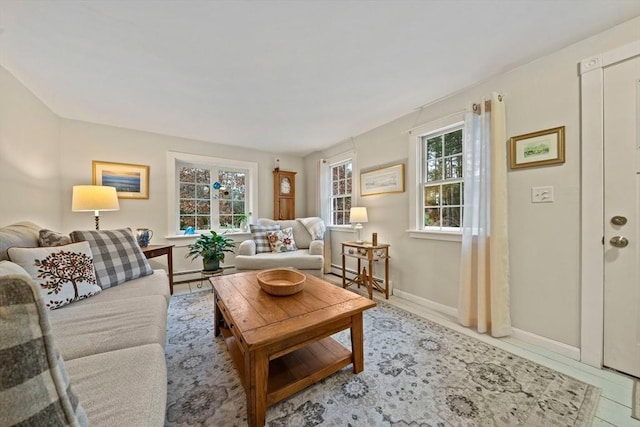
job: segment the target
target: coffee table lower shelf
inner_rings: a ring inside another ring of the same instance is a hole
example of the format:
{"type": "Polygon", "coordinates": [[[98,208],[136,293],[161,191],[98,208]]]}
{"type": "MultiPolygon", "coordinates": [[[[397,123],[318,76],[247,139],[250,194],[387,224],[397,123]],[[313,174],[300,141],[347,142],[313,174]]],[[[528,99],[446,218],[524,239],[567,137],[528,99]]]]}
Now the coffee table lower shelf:
{"type": "MultiPolygon", "coordinates": [[[[328,337],[269,361],[269,372],[267,390],[267,407],[342,369],[352,363],[352,352],[330,337],[328,337]]],[[[220,326],[220,331],[224,338],[235,366],[239,372],[243,387],[247,388],[244,369],[244,356],[240,348],[237,344],[236,339],[229,329],[220,326]]]]}

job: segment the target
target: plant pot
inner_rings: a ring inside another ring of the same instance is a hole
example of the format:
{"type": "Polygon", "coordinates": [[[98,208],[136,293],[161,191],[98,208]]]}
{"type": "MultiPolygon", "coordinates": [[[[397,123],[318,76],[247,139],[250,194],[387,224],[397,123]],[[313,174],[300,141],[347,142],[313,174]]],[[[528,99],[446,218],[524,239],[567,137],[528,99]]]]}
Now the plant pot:
{"type": "Polygon", "coordinates": [[[249,227],[246,221],[241,221],[240,224],[241,231],[246,232],[249,230],[249,227]]]}
{"type": "Polygon", "coordinates": [[[207,261],[203,260],[203,270],[206,271],[215,271],[220,269],[220,260],[216,259],[211,259],[207,261]]]}

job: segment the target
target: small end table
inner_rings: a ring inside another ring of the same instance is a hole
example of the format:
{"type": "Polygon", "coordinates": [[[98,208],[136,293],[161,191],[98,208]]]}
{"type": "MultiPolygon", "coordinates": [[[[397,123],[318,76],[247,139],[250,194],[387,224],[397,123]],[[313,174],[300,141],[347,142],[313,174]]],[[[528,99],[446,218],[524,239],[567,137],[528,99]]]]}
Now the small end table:
{"type": "Polygon", "coordinates": [[[362,285],[367,287],[369,298],[373,300],[373,288],[384,293],[387,300],[389,296],[389,244],[380,244],[374,245],[370,242],[342,242],[342,287],[346,288],[355,282],[358,286],[362,285]],[[385,271],[384,288],[373,278],[373,261],[385,260],[385,271]],[[358,273],[356,277],[348,282],[346,280],[346,265],[345,256],[357,258],[357,265],[358,273]],[[361,267],[361,261],[368,261],[368,272],[366,267],[361,267]]]}
{"type": "Polygon", "coordinates": [[[175,245],[150,245],[146,247],[141,247],[142,252],[143,252],[147,259],[165,255],[167,256],[167,265],[170,289],[170,294],[173,295],[173,287],[174,283],[173,276],[173,265],[172,250],[175,245]]]}

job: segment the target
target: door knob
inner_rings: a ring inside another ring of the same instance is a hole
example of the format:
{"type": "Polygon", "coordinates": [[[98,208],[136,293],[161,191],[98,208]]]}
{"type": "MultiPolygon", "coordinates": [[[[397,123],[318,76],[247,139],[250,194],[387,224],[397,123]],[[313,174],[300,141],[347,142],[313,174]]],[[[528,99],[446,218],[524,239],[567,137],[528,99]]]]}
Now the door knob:
{"type": "Polygon", "coordinates": [[[615,247],[619,248],[623,248],[627,246],[629,242],[628,239],[622,236],[615,236],[610,239],[610,244],[615,247]]]}
{"type": "Polygon", "coordinates": [[[627,222],[627,218],[624,216],[614,216],[611,218],[611,222],[613,225],[620,226],[624,226],[627,222]]]}

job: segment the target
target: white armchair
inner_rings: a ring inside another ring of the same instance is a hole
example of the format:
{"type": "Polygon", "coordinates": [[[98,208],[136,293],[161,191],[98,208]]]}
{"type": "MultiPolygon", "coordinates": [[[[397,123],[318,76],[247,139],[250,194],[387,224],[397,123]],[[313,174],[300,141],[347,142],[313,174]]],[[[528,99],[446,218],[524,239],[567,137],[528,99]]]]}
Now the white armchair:
{"type": "Polygon", "coordinates": [[[312,235],[303,223],[305,219],[275,221],[270,219],[261,218],[256,221],[256,225],[260,227],[279,226],[280,229],[293,228],[293,237],[297,250],[275,253],[270,251],[259,253],[260,246],[254,238],[240,242],[235,260],[235,266],[238,271],[247,270],[259,270],[283,267],[292,267],[304,272],[321,278],[325,270],[325,265],[329,259],[327,255],[330,250],[330,244],[326,242],[330,234],[325,232],[322,240],[313,240],[312,235]]]}

